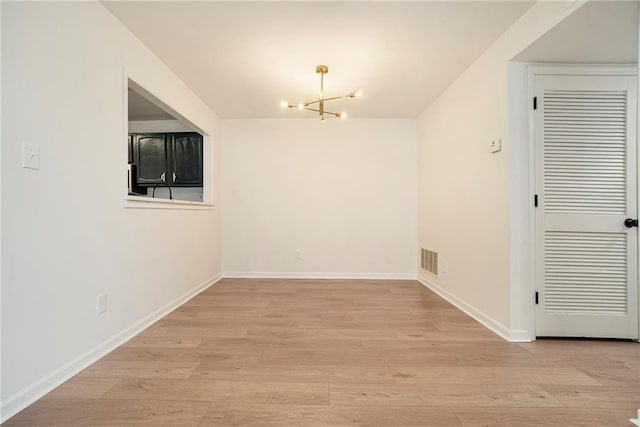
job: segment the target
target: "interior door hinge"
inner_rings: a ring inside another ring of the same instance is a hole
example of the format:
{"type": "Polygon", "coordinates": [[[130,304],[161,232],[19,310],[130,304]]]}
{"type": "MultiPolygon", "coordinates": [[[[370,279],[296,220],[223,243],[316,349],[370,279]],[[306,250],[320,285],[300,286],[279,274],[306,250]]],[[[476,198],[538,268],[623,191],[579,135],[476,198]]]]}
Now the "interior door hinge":
{"type": "Polygon", "coordinates": [[[536,193],[534,196],[534,207],[538,207],[538,196],[536,193]]]}
{"type": "Polygon", "coordinates": [[[533,109],[536,110],[537,110],[537,96],[533,98],[533,109]]]}
{"type": "Polygon", "coordinates": [[[536,290],[535,295],[535,304],[538,305],[539,303],[539,294],[536,290]]]}

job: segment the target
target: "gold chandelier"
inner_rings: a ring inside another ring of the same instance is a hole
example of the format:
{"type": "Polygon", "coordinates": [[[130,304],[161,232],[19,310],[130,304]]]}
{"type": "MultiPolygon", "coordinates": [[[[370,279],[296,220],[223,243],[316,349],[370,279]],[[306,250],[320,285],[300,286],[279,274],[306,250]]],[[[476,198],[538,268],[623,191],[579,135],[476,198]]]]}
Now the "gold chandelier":
{"type": "Polygon", "coordinates": [[[324,96],[324,90],[323,85],[324,75],[328,73],[328,67],[325,65],[318,65],[316,68],[316,73],[320,74],[320,92],[317,100],[306,102],[301,102],[297,104],[292,104],[286,101],[281,101],[281,108],[295,108],[303,110],[313,111],[319,113],[322,124],[326,121],[325,115],[334,116],[343,119],[347,117],[347,112],[332,112],[325,110],[325,102],[343,98],[350,98],[359,97],[363,94],[360,90],[352,92],[346,95],[326,98],[324,96]],[[317,105],[317,108],[313,108],[317,105]]]}

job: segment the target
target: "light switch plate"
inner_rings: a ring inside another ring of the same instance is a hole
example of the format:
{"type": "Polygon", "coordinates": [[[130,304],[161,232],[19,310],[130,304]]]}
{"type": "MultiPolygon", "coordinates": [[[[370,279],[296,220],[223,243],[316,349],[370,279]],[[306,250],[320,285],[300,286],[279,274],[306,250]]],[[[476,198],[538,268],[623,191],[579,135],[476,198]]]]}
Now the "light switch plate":
{"type": "Polygon", "coordinates": [[[23,168],[38,170],[40,169],[39,154],[39,146],[34,144],[23,143],[23,168]]]}
{"type": "Polygon", "coordinates": [[[97,296],[97,314],[99,315],[104,314],[107,310],[107,295],[108,294],[104,293],[97,296]]]}
{"type": "Polygon", "coordinates": [[[493,153],[495,153],[501,151],[501,139],[498,138],[491,141],[491,146],[490,146],[492,154],[493,153]]]}

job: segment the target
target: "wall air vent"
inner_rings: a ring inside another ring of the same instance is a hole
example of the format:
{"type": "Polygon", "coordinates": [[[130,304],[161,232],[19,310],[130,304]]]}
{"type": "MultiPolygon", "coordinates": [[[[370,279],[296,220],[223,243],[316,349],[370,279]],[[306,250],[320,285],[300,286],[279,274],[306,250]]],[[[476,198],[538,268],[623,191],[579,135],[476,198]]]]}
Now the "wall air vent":
{"type": "Polygon", "coordinates": [[[437,277],[438,275],[438,254],[437,252],[425,249],[421,249],[421,268],[426,271],[437,277]]]}

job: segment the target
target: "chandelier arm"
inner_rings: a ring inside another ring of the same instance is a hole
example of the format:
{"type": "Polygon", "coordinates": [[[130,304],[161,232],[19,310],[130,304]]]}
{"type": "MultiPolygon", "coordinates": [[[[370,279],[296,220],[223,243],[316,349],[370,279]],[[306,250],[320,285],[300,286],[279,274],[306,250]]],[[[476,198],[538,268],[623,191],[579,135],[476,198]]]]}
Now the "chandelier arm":
{"type": "Polygon", "coordinates": [[[336,100],[337,99],[349,98],[351,97],[348,93],[347,95],[332,97],[328,98],[324,98],[324,101],[336,100]]]}
{"type": "MultiPolygon", "coordinates": [[[[324,114],[335,116],[337,117],[340,116],[340,113],[331,112],[327,110],[323,110],[324,114]]],[[[312,111],[320,113],[322,113],[319,109],[305,108],[305,110],[312,111]]]]}
{"type": "MultiPolygon", "coordinates": [[[[349,94],[346,95],[333,97],[328,98],[324,98],[323,101],[329,101],[339,99],[347,98],[351,98],[352,96],[349,94]]],[[[320,102],[319,98],[318,100],[316,100],[308,102],[304,102],[303,104],[309,106],[307,105],[311,105],[316,104],[320,102]]]]}
{"type": "MultiPolygon", "coordinates": [[[[337,117],[341,117],[341,113],[329,112],[331,111],[324,110],[324,115],[334,116],[337,117]]],[[[320,113],[322,112],[318,109],[308,108],[303,108],[306,110],[320,113]]]]}

